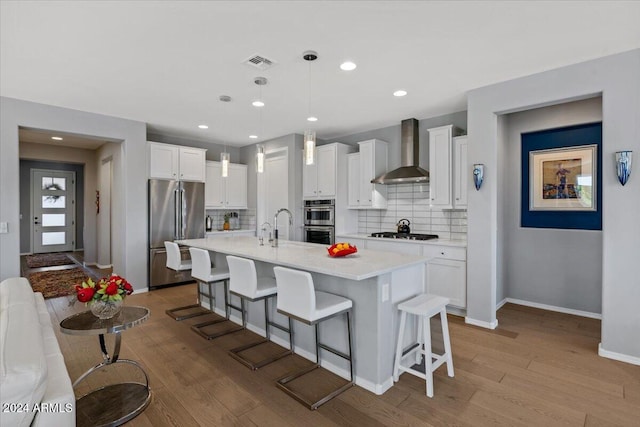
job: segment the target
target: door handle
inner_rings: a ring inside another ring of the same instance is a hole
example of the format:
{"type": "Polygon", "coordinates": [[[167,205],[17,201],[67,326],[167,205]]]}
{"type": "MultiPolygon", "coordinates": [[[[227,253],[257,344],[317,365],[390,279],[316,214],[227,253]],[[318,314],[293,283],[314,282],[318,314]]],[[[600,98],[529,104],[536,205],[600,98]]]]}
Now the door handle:
{"type": "Polygon", "coordinates": [[[174,210],[175,208],[174,215],[174,224],[175,230],[174,234],[176,240],[180,238],[179,234],[180,226],[179,211],[180,213],[179,204],[179,199],[178,190],[174,190],[174,210]]]}

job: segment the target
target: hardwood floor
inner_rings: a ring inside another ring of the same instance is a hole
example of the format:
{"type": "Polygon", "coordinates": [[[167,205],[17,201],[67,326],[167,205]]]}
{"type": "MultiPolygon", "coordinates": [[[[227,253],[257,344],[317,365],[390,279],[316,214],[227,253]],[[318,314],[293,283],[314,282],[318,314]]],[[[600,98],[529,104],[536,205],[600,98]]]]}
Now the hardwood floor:
{"type": "MultiPolygon", "coordinates": [[[[586,426],[607,425],[638,426],[640,418],[640,367],[599,357],[596,349],[600,340],[600,321],[509,304],[498,312],[499,328],[493,331],[464,324],[463,318],[448,316],[455,370],[455,378],[449,378],[443,365],[435,374],[435,397],[426,398],[424,381],[408,374],[402,375],[400,381],[382,396],[377,396],[359,387],[354,387],[315,411],[310,411],[275,387],[274,380],[310,362],[297,356],[289,356],[253,372],[227,355],[229,349],[257,339],[257,335],[245,330],[208,342],[190,330],[189,325],[196,323],[198,318],[177,322],[165,314],[164,310],[195,302],[195,284],[158,290],[128,297],[126,304],[146,306],[151,309],[151,317],[145,324],[123,332],[121,357],[139,361],[149,373],[153,396],[151,404],[144,412],[126,425],[133,426],[300,426],[406,426],[450,425],[469,426],[548,426],[565,425],[586,426]]],[[[64,335],[56,331],[72,380],[101,360],[97,338],[64,335]]],[[[69,306],[66,298],[46,300],[52,319],[56,323],[72,313],[84,310],[84,305],[69,306]]],[[[135,372],[120,372],[121,367],[111,367],[102,375],[98,375],[85,389],[124,379],[135,372]]]]}

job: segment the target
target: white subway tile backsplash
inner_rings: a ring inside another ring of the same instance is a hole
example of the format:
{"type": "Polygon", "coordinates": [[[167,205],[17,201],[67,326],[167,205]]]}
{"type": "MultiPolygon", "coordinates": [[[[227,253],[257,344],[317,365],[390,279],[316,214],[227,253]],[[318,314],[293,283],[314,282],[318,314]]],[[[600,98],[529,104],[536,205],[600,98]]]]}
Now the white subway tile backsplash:
{"type": "Polygon", "coordinates": [[[462,240],[467,240],[467,210],[450,210],[432,209],[429,204],[429,184],[403,184],[387,186],[387,198],[388,204],[386,210],[361,210],[358,214],[358,232],[368,234],[381,231],[395,231],[398,220],[405,218],[411,222],[411,231],[415,233],[438,234],[440,238],[462,240]]]}

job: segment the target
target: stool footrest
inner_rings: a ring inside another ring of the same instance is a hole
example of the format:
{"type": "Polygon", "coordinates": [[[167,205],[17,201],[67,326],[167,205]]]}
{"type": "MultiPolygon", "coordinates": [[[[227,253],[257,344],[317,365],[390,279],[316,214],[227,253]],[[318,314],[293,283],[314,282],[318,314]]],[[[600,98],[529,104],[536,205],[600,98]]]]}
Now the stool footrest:
{"type": "Polygon", "coordinates": [[[189,305],[166,310],[165,313],[177,321],[179,321],[211,313],[211,311],[203,307],[198,304],[189,305]],[[198,310],[182,315],[176,313],[185,310],[195,309],[198,308],[198,310]]]}
{"type": "Polygon", "coordinates": [[[254,371],[268,364],[276,361],[286,356],[293,354],[291,350],[286,349],[282,352],[266,358],[256,362],[251,361],[240,354],[244,351],[272,341],[264,339],[257,342],[241,346],[230,350],[228,354],[254,371]]]}
{"type": "Polygon", "coordinates": [[[192,330],[204,338],[209,340],[213,339],[232,333],[246,329],[242,326],[238,325],[235,328],[215,333],[209,334],[202,330],[204,327],[224,322],[228,322],[233,323],[223,317],[222,319],[217,319],[212,321],[206,322],[191,326],[192,330]]]}
{"type": "Polygon", "coordinates": [[[286,327],[272,321],[269,321],[268,324],[269,325],[277,328],[285,332],[289,333],[291,332],[289,328],[286,327]]]}
{"type": "Polygon", "coordinates": [[[320,365],[316,364],[307,368],[279,379],[276,384],[277,386],[292,397],[312,410],[316,409],[323,404],[355,385],[353,381],[349,382],[317,400],[318,401],[312,402],[286,385],[288,382],[301,377],[316,369],[320,368],[320,365]]]}
{"type": "Polygon", "coordinates": [[[318,343],[318,347],[328,351],[346,360],[351,360],[351,357],[345,353],[341,352],[340,351],[321,343],[318,343]]]}

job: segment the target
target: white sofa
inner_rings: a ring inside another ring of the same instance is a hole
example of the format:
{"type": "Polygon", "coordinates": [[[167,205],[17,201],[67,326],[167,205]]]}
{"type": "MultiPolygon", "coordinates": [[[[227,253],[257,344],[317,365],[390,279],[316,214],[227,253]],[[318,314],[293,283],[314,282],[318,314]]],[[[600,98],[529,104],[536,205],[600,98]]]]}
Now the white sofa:
{"type": "Polygon", "coordinates": [[[42,294],[33,292],[28,280],[24,278],[10,278],[0,282],[0,398],[2,406],[0,416],[2,426],[66,427],[75,425],[75,397],[69,375],[64,362],[42,294]]]}

